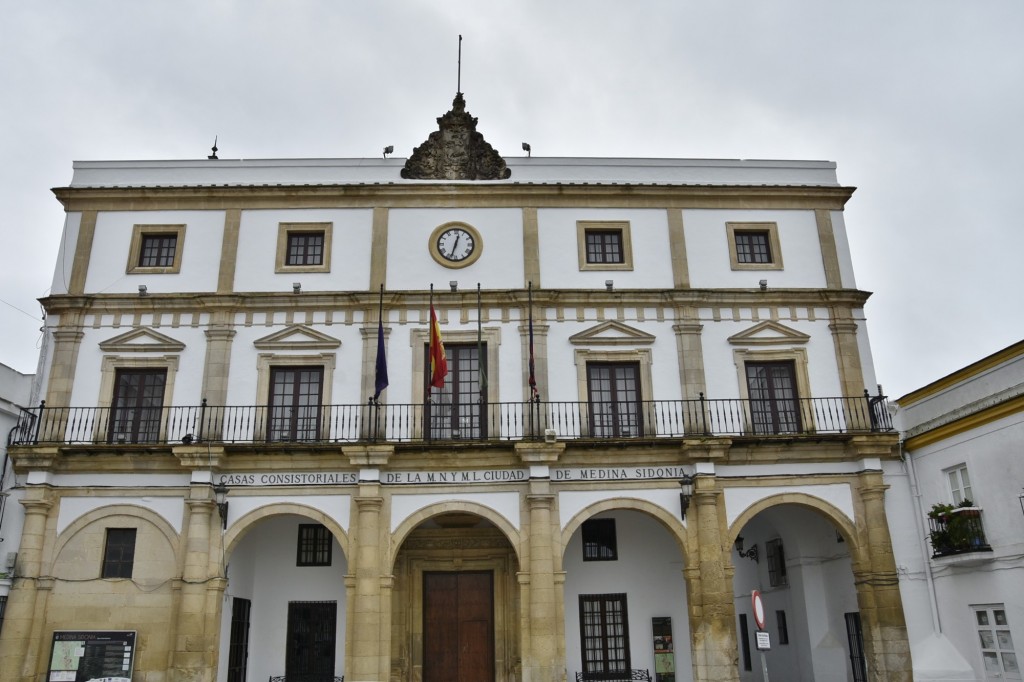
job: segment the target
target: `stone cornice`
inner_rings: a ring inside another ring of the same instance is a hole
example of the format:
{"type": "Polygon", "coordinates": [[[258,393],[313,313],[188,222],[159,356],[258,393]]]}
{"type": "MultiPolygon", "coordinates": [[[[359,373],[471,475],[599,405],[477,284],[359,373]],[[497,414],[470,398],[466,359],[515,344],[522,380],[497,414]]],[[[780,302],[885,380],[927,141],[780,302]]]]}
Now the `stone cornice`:
{"type": "MultiPolygon", "coordinates": [[[[143,298],[135,294],[54,295],[39,300],[49,314],[77,313],[82,314],[204,312],[235,312],[247,310],[265,310],[372,309],[376,311],[380,293],[368,291],[304,293],[299,296],[289,293],[197,293],[151,294],[143,298]]],[[[834,290],[820,289],[773,289],[767,292],[750,289],[618,289],[614,291],[546,289],[533,291],[534,309],[549,307],[719,307],[762,308],[775,306],[816,308],[834,306],[862,308],[872,293],[853,289],[834,290]]],[[[486,307],[526,308],[528,292],[524,290],[482,291],[482,304],[486,307]]],[[[429,291],[392,291],[387,294],[385,309],[422,307],[425,311],[429,304],[429,291]]],[[[435,293],[434,305],[439,308],[477,308],[476,291],[453,293],[435,293]]],[[[550,321],[535,318],[535,325],[550,321]]]]}
{"type": "Polygon", "coordinates": [[[421,184],[382,184],[247,186],[105,187],[62,187],[51,190],[67,211],[210,210],[288,208],[462,207],[570,207],[583,204],[588,207],[687,208],[829,209],[841,211],[856,189],[851,187],[716,185],[676,185],[617,183],[599,184],[545,183],[532,184],[506,183],[474,184],[425,182],[421,184]]]}

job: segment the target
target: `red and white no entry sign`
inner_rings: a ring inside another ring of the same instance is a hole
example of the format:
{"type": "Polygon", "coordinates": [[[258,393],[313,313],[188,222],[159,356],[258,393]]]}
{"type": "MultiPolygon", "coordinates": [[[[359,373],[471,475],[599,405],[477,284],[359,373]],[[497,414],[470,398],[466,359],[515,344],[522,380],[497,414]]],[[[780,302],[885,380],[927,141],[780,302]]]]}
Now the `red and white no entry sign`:
{"type": "Polygon", "coordinates": [[[752,592],[752,606],[755,623],[759,630],[763,630],[765,626],[765,613],[763,604],[760,593],[757,589],[752,592]]]}

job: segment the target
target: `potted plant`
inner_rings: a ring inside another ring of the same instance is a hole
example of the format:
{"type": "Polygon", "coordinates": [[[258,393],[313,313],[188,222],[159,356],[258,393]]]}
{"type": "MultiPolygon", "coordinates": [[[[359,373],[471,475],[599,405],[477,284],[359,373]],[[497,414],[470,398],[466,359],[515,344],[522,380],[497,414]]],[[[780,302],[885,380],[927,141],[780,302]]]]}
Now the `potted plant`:
{"type": "Polygon", "coordinates": [[[981,509],[975,506],[973,501],[969,498],[964,498],[955,510],[957,514],[966,517],[979,517],[981,513],[981,509]]]}
{"type": "Polygon", "coordinates": [[[933,504],[931,509],[928,513],[928,518],[939,520],[945,520],[953,510],[954,506],[950,504],[940,503],[933,504]]]}

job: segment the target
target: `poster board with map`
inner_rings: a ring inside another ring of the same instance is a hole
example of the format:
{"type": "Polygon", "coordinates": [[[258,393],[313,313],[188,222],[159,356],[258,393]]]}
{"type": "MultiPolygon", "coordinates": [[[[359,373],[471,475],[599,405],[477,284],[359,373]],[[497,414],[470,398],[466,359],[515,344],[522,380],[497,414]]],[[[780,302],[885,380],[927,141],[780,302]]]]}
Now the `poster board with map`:
{"type": "Polygon", "coordinates": [[[47,682],[130,682],[134,663],[136,631],[54,631],[47,682]]]}

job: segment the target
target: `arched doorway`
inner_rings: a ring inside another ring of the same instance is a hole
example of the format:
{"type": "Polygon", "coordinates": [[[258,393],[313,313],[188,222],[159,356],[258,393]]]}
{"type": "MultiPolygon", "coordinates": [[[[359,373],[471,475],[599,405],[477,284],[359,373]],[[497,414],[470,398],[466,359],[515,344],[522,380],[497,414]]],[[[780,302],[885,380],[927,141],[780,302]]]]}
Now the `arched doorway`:
{"type": "Polygon", "coordinates": [[[288,509],[264,509],[239,523],[227,536],[226,571],[228,583],[224,596],[218,676],[218,682],[242,682],[278,676],[300,679],[305,675],[328,679],[344,674],[346,593],[344,577],[349,570],[338,528],[320,513],[290,505],[288,509]]]}
{"type": "Polygon", "coordinates": [[[823,513],[809,506],[789,503],[769,506],[747,519],[737,533],[732,555],[735,571],[733,577],[740,679],[753,681],[762,679],[762,653],[770,676],[776,679],[858,681],[866,679],[866,661],[848,529],[842,529],[823,513]],[[761,594],[770,649],[758,652],[755,621],[750,598],[754,589],[761,594]]]}
{"type": "MultiPolygon", "coordinates": [[[[583,512],[567,541],[563,557],[564,583],[565,649],[568,680],[573,680],[578,671],[586,679],[600,679],[634,670],[647,670],[653,679],[664,682],[692,680],[691,641],[683,556],[678,535],[682,526],[668,528],[669,520],[637,508],[615,508],[610,502],[583,512]]],[[[636,507],[645,505],[640,500],[635,502],[636,507]]]]}
{"type": "Polygon", "coordinates": [[[517,577],[519,566],[517,555],[505,531],[483,516],[469,511],[445,511],[420,518],[407,534],[399,533],[401,539],[394,563],[392,603],[392,679],[413,682],[509,682],[520,679],[520,593],[517,577]]]}

